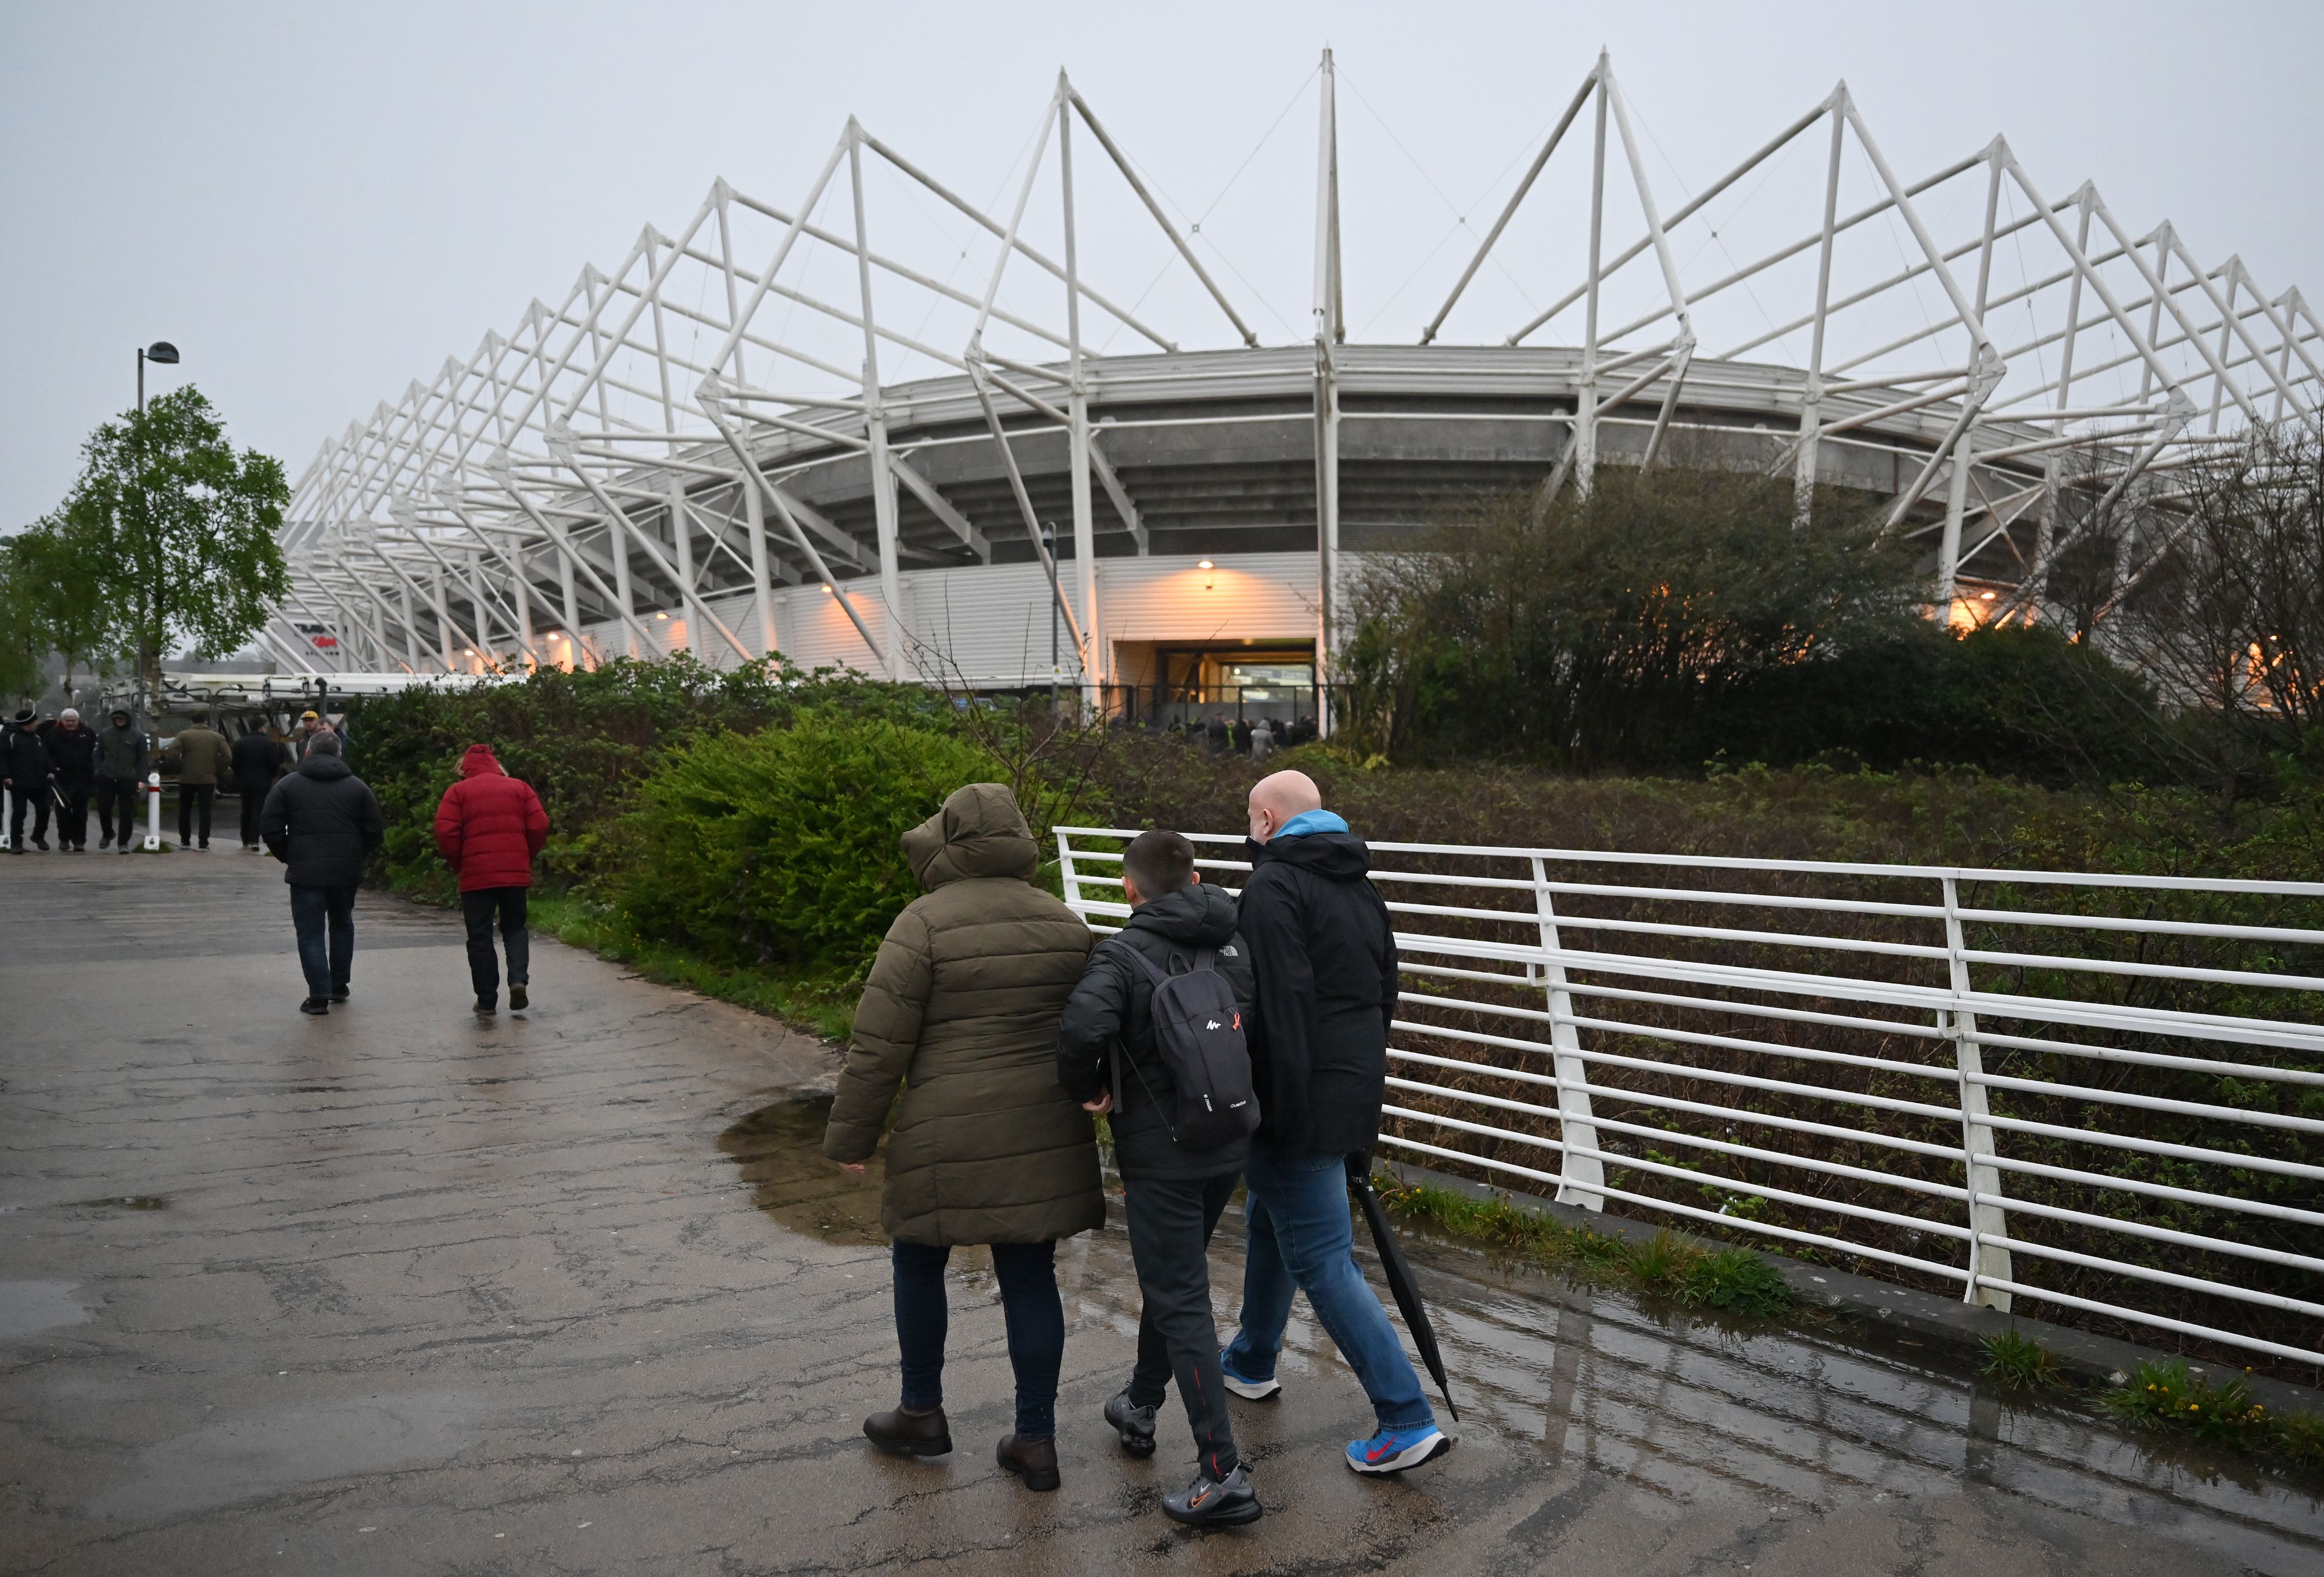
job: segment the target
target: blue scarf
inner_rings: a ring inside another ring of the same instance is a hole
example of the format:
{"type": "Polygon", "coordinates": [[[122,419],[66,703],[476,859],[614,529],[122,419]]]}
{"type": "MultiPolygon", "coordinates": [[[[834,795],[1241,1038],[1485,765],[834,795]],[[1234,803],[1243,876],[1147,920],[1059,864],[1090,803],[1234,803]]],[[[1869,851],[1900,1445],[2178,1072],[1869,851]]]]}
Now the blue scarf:
{"type": "Polygon", "coordinates": [[[1336,814],[1323,809],[1316,809],[1296,816],[1285,823],[1274,835],[1277,838],[1296,837],[1315,833],[1347,833],[1350,829],[1344,819],[1336,814]]]}

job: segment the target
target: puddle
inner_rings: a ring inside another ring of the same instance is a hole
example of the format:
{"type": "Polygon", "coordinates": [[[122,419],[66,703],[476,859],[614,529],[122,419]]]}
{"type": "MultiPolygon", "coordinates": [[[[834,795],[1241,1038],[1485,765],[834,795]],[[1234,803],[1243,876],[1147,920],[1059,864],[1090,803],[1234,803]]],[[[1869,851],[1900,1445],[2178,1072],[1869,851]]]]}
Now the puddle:
{"type": "Polygon", "coordinates": [[[169,1208],[169,1200],[165,1195],[137,1195],[105,1197],[68,1203],[67,1208],[90,1210],[123,1210],[137,1212],[154,1212],[169,1208]]]}
{"type": "Polygon", "coordinates": [[[881,1228],[881,1194],[884,1176],[884,1156],[874,1155],[861,1177],[845,1172],[822,1155],[820,1148],[832,1098],[822,1096],[783,1101],[752,1112],[720,1133],[717,1148],[738,1164],[742,1179],[752,1185],[753,1204],[775,1222],[802,1235],[851,1244],[884,1244],[887,1239],[881,1228]]]}
{"type": "Polygon", "coordinates": [[[0,1280],[0,1339],[11,1339],[90,1321],[94,1314],[74,1295],[78,1283],[52,1280],[0,1280]]]}

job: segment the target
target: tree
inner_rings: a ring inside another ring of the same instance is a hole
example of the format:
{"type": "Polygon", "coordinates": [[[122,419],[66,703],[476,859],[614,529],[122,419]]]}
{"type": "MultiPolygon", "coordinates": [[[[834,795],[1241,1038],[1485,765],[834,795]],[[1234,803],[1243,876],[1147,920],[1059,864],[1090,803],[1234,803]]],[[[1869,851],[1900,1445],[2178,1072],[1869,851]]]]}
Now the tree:
{"type": "Polygon", "coordinates": [[[131,659],[150,691],[159,688],[161,658],[175,641],[191,641],[210,650],[229,650],[257,632],[289,591],[288,575],[275,535],[290,494],[281,462],[251,449],[235,453],[208,401],[190,385],[154,400],[143,410],[100,427],[84,447],[84,471],[62,510],[65,539],[104,600],[114,649],[131,659]]]}
{"type": "Polygon", "coordinates": [[[1351,591],[1352,636],[1340,660],[1351,733],[1361,748],[1415,761],[1499,757],[1575,769],[1692,763],[1701,759],[1703,728],[1741,688],[1766,672],[1810,663],[1913,625],[1922,592],[1908,552],[1843,508],[1825,508],[1798,525],[1790,483],[1710,468],[1670,466],[1649,473],[1610,468],[1586,496],[1569,487],[1546,503],[1521,496],[1485,501],[1444,526],[1428,552],[1377,560],[1351,591]]]}
{"type": "Polygon", "coordinates": [[[27,556],[20,550],[22,536],[0,543],[0,697],[32,699],[43,687],[42,660],[48,650],[40,631],[40,586],[27,556]]]}
{"type": "Polygon", "coordinates": [[[45,516],[9,544],[31,593],[31,634],[43,657],[52,652],[62,659],[61,684],[68,696],[73,694],[76,671],[104,672],[116,635],[112,609],[84,543],[77,538],[62,512],[45,516]]]}

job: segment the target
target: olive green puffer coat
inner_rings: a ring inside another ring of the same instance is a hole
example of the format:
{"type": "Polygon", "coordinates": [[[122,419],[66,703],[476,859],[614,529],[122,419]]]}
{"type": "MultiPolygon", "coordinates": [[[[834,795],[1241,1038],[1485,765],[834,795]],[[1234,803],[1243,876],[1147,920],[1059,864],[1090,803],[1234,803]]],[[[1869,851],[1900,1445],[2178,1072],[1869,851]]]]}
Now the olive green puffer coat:
{"type": "Polygon", "coordinates": [[[1039,850],[1007,787],[971,784],[950,796],[938,814],[902,836],[903,849],[926,893],[904,910],[885,936],[855,1015],[852,1042],[824,1141],[825,1156],[857,1163],[872,1154],[899,1082],[905,1088],[888,1148],[882,1222],[891,1238],[928,1245],[1025,1243],[1062,1238],[1102,1225],[1104,1212],[1093,1121],[1057,1081],[1056,1045],[1059,1015],[1080,975],[1093,939],[1084,924],[1055,898],[1031,885],[1039,850]]]}

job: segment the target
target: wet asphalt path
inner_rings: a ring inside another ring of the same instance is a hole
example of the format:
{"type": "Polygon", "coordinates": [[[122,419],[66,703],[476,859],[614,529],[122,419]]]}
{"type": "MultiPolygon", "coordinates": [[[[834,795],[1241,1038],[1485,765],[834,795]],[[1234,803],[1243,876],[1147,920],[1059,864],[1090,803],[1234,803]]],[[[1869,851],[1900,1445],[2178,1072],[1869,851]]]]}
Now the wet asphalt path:
{"type": "MultiPolygon", "coordinates": [[[[1118,1229],[1061,1250],[1071,1333],[1061,1414],[1065,1490],[1032,1496],[991,1465],[991,1444],[1008,1426],[1008,1371],[989,1264],[957,1255],[949,1399],[958,1452],[934,1463],[878,1458],[856,1430],[894,1395],[887,1280],[872,1194],[815,1160],[813,1090],[829,1087],[835,1056],[815,1041],[536,939],[536,1010],[480,1028],[468,1013],[458,927],[448,917],[365,896],[353,1004],[322,1021],[305,1020],[278,866],[229,849],[211,854],[0,858],[0,1572],[761,1572],[937,1568],[964,1572],[1434,1571],[1659,1572],[2294,1573],[2324,1571],[2324,1513],[2313,1495],[2223,1461],[2160,1455],[2064,1413],[2009,1409],[1904,1343],[1728,1333],[1437,1254],[1429,1271],[1465,1416],[1453,1454],[1401,1483],[1361,1482],[1337,1463],[1338,1443],[1369,1427],[1360,1393],[1300,1313],[1283,1403],[1237,1415],[1269,1516],[1248,1533],[1191,1536],[1158,1514],[1192,1451],[1174,1410],[1154,1462],[1121,1461],[1095,1414],[1129,1362],[1136,1303],[1118,1229]]],[[[1237,1250],[1222,1240],[1216,1263],[1229,1311],[1237,1250]]]]}

